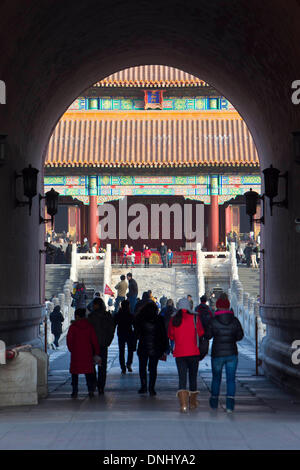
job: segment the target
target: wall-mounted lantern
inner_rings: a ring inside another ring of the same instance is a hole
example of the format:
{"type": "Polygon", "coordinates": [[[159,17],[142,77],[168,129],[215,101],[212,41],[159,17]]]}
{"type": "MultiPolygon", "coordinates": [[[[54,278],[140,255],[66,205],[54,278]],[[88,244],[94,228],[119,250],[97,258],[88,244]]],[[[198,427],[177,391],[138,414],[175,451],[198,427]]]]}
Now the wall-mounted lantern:
{"type": "Polygon", "coordinates": [[[16,196],[16,205],[22,207],[28,204],[29,208],[29,215],[31,215],[32,200],[37,194],[37,176],[40,171],[34,168],[29,164],[28,168],[23,169],[21,174],[15,173],[15,179],[22,177],[23,183],[23,190],[24,196],[30,200],[28,201],[20,201],[16,196]]]}
{"type": "Polygon", "coordinates": [[[59,194],[60,193],[56,192],[53,188],[44,195],[46,196],[39,196],[39,200],[45,199],[45,204],[47,209],[47,213],[51,216],[51,219],[44,219],[40,214],[40,224],[42,223],[46,223],[51,221],[52,228],[53,230],[54,222],[54,217],[57,212],[58,208],[58,200],[59,194]]]}
{"type": "Polygon", "coordinates": [[[264,206],[264,196],[261,196],[250,188],[250,191],[249,191],[244,194],[246,205],[246,214],[249,215],[250,219],[250,231],[252,231],[253,222],[255,222],[264,224],[264,213],[263,216],[259,219],[253,219],[253,218],[256,213],[259,200],[263,200],[263,208],[264,206]]]}
{"type": "Polygon", "coordinates": [[[271,216],[273,215],[272,210],[273,206],[283,207],[288,208],[288,172],[284,173],[285,174],[280,175],[280,170],[276,169],[271,164],[270,167],[264,170],[263,171],[264,176],[265,192],[265,196],[270,199],[270,206],[271,216]],[[273,200],[278,194],[279,178],[284,178],[286,183],[285,186],[285,199],[277,202],[273,202],[273,200]]]}
{"type": "Polygon", "coordinates": [[[0,135],[0,166],[3,166],[4,162],[5,164],[7,149],[7,135],[0,135]]]}

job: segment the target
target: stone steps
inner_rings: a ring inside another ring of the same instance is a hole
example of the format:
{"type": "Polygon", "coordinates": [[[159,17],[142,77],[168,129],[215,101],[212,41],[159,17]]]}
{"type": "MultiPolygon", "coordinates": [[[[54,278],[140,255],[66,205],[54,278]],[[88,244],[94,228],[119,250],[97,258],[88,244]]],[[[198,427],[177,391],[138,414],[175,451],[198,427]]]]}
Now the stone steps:
{"type": "Polygon", "coordinates": [[[159,299],[164,295],[168,298],[172,298],[176,302],[180,297],[185,297],[189,294],[193,296],[194,303],[197,302],[196,269],[189,267],[184,268],[180,267],[165,268],[158,267],[155,269],[151,268],[135,268],[131,269],[126,267],[122,268],[112,266],[112,273],[111,288],[114,289],[114,286],[119,282],[121,273],[126,275],[129,271],[133,274],[133,278],[137,281],[139,290],[139,297],[141,297],[144,291],[152,290],[153,295],[159,299]]]}
{"type": "Polygon", "coordinates": [[[47,264],[45,268],[45,299],[49,299],[63,292],[65,281],[70,278],[70,271],[71,265],[47,264]]]}
{"type": "Polygon", "coordinates": [[[259,295],[260,291],[260,273],[259,269],[252,268],[248,268],[243,266],[239,266],[238,271],[239,279],[243,286],[244,291],[249,293],[250,295],[251,296],[255,298],[259,295]]]}

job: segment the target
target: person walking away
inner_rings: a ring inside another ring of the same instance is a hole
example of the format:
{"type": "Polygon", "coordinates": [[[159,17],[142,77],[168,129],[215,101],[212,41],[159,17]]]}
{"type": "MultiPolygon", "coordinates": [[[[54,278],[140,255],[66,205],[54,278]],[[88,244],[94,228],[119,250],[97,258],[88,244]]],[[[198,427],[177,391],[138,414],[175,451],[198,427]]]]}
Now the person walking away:
{"type": "Polygon", "coordinates": [[[197,344],[197,336],[202,337],[204,333],[200,318],[197,314],[196,320],[194,313],[191,311],[190,304],[187,298],[181,298],[177,304],[177,314],[169,321],[168,335],[170,339],[174,341],[175,347],[173,353],[176,363],[179,379],[179,385],[177,395],[180,405],[180,410],[185,413],[190,409],[195,409],[198,405],[197,397],[198,393],[197,386],[197,379],[200,357],[200,351],[197,344]],[[189,376],[189,389],[187,389],[187,373],[189,376]]]}
{"type": "Polygon", "coordinates": [[[227,393],[226,400],[226,408],[228,412],[233,412],[235,404],[235,389],[236,391],[235,379],[238,362],[238,355],[237,342],[243,339],[244,333],[241,325],[239,321],[234,315],[233,310],[230,310],[230,303],[227,294],[222,293],[216,303],[217,309],[206,330],[205,335],[207,339],[213,338],[213,342],[211,355],[212,373],[213,375],[211,389],[210,405],[212,409],[217,409],[218,405],[219,395],[222,376],[222,370],[225,365],[226,372],[227,393]]]}
{"type": "Polygon", "coordinates": [[[208,299],[206,295],[202,295],[200,299],[200,303],[196,308],[196,312],[200,315],[200,319],[203,327],[206,332],[207,328],[213,315],[211,310],[207,304],[208,299]]]}
{"type": "Polygon", "coordinates": [[[135,307],[137,302],[138,291],[138,287],[137,282],[133,278],[131,273],[129,273],[127,274],[128,286],[128,290],[129,288],[127,295],[130,305],[130,309],[132,314],[134,314],[135,307]]]}
{"type": "Polygon", "coordinates": [[[71,293],[71,297],[73,298],[72,306],[73,306],[75,310],[78,309],[85,309],[86,307],[86,302],[87,298],[86,289],[84,283],[78,283],[76,288],[75,293],[71,293]]]}
{"type": "Polygon", "coordinates": [[[149,392],[150,396],[156,396],[155,386],[157,375],[157,368],[160,357],[168,351],[168,339],[164,324],[162,317],[158,313],[158,309],[154,302],[148,301],[141,309],[135,318],[135,331],[138,342],[138,347],[137,352],[139,359],[139,372],[141,384],[141,387],[138,392],[139,394],[147,393],[147,364],[149,371],[149,392]]]}
{"type": "MultiPolygon", "coordinates": [[[[176,309],[174,305],[174,301],[172,299],[168,299],[166,305],[161,311],[160,315],[163,317],[165,325],[166,331],[168,332],[169,323],[171,319],[176,313],[176,309]]],[[[170,339],[169,344],[169,353],[173,352],[174,346],[174,341],[170,339]]]]}
{"type": "Polygon", "coordinates": [[[144,265],[145,269],[147,266],[149,269],[149,261],[152,254],[152,253],[148,246],[147,245],[144,251],[144,265]]]}
{"type": "Polygon", "coordinates": [[[126,292],[128,288],[128,283],[127,283],[125,275],[121,275],[120,277],[120,281],[115,287],[115,288],[117,291],[117,296],[115,302],[115,308],[114,313],[115,315],[118,311],[119,309],[119,305],[124,299],[125,301],[126,292]]]}
{"type": "Polygon", "coordinates": [[[168,249],[167,253],[167,257],[168,267],[171,268],[173,263],[173,253],[171,249],[168,249]]]}
{"type": "Polygon", "coordinates": [[[72,245],[71,241],[69,241],[67,246],[66,249],[65,255],[66,263],[67,264],[71,264],[72,260],[72,245]]]}
{"type": "Polygon", "coordinates": [[[159,300],[161,305],[161,309],[164,309],[165,308],[167,304],[168,299],[163,293],[163,295],[159,300]]]}
{"type": "Polygon", "coordinates": [[[162,263],[162,267],[164,268],[168,267],[166,266],[167,260],[167,246],[163,243],[165,242],[161,242],[161,245],[159,250],[161,257],[162,263]]]}
{"type": "Polygon", "coordinates": [[[62,323],[64,322],[64,318],[61,312],[60,307],[59,305],[56,305],[50,315],[51,328],[51,332],[54,336],[54,341],[51,345],[53,349],[57,349],[59,346],[59,339],[62,333],[62,323]]]}
{"type": "Polygon", "coordinates": [[[119,311],[115,314],[114,319],[115,323],[117,327],[117,331],[119,350],[119,361],[121,369],[122,374],[125,375],[126,373],[126,367],[129,372],[132,372],[132,365],[134,352],[136,349],[136,340],[133,328],[134,316],[130,312],[130,305],[128,300],[123,300],[120,307],[119,311]],[[125,365],[125,349],[127,343],[127,361],[125,365]]]}
{"type": "Polygon", "coordinates": [[[141,309],[147,302],[151,301],[151,299],[149,294],[150,293],[145,291],[144,293],[143,291],[142,297],[141,299],[137,301],[134,312],[135,315],[137,315],[141,309]]]}
{"type": "Polygon", "coordinates": [[[87,310],[90,312],[92,312],[93,308],[93,305],[95,298],[100,298],[101,296],[100,292],[95,292],[94,297],[91,302],[87,305],[87,310]]]}
{"type": "Polygon", "coordinates": [[[248,269],[250,267],[252,252],[252,247],[251,243],[247,243],[247,244],[244,250],[244,253],[248,269]]]}
{"type": "Polygon", "coordinates": [[[67,346],[71,354],[70,372],[72,375],[72,398],[76,398],[78,395],[78,374],[85,374],[88,391],[90,399],[94,396],[94,360],[99,361],[100,349],[94,328],[92,326],[85,317],[86,311],[85,309],[77,309],[75,312],[75,321],[72,322],[69,328],[67,336],[67,346]]]}
{"type": "Polygon", "coordinates": [[[102,298],[98,298],[94,300],[93,306],[93,310],[88,316],[88,320],[90,324],[94,327],[96,334],[97,339],[100,347],[100,352],[101,364],[98,365],[98,377],[95,370],[94,372],[98,390],[99,395],[103,394],[106,385],[107,365],[108,348],[110,345],[114,337],[115,327],[115,323],[113,318],[111,314],[106,311],[106,307],[104,302],[102,298]]]}

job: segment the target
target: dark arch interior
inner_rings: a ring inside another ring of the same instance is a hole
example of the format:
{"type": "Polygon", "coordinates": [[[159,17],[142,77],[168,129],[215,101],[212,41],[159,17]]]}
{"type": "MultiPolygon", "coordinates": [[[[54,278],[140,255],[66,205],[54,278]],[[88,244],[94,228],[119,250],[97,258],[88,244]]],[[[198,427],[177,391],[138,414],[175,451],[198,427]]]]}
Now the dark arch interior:
{"type": "Polygon", "coordinates": [[[299,35],[300,6],[298,0],[252,0],[209,0],[150,2],[118,2],[113,0],[105,4],[96,0],[59,2],[48,0],[41,2],[12,0],[1,5],[0,26],[0,79],[6,82],[7,104],[0,107],[0,134],[7,134],[7,160],[1,171],[0,202],[4,224],[0,235],[2,263],[5,267],[15,264],[12,270],[2,269],[0,273],[1,313],[0,328],[10,323],[10,309],[17,312],[19,336],[13,333],[11,339],[22,338],[22,342],[31,339],[32,329],[20,332],[26,322],[35,325],[40,317],[41,309],[38,286],[40,282],[40,253],[43,231],[38,222],[38,197],[33,204],[33,217],[29,217],[27,211],[15,207],[14,172],[19,171],[30,163],[43,172],[43,160],[50,136],[59,118],[76,97],[93,83],[123,68],[143,64],[160,63],[182,69],[210,83],[235,106],[247,124],[253,136],[263,169],[271,163],[282,171],[290,171],[289,210],[278,209],[273,217],[267,212],[263,240],[265,244],[264,265],[268,273],[265,287],[266,297],[260,311],[268,327],[269,340],[266,347],[266,365],[276,375],[291,377],[289,357],[281,352],[288,349],[292,338],[300,334],[299,315],[299,264],[300,246],[294,223],[299,214],[299,188],[300,166],[295,164],[292,143],[292,132],[300,128],[300,107],[293,104],[291,98],[291,83],[300,78],[300,58],[299,35]],[[285,256],[276,256],[284,251],[285,256]],[[283,347],[278,349],[278,341],[283,347]]]}

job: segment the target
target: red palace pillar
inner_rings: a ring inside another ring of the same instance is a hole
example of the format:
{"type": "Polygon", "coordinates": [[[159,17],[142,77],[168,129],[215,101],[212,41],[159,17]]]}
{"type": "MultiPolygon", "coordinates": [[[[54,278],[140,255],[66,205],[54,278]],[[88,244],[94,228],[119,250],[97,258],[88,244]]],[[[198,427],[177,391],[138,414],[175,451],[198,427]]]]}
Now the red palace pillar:
{"type": "Polygon", "coordinates": [[[232,226],[232,207],[231,205],[227,205],[229,206],[225,207],[225,236],[227,236],[227,234],[231,232],[232,226]]]}
{"type": "Polygon", "coordinates": [[[209,251],[217,251],[219,243],[219,212],[218,195],[219,189],[218,178],[217,174],[210,177],[210,190],[211,196],[210,213],[209,236],[209,251]]]}
{"type": "Polygon", "coordinates": [[[93,243],[97,243],[99,246],[99,239],[97,233],[98,218],[97,205],[97,177],[92,175],[89,179],[89,239],[90,247],[92,247],[93,243]]]}

